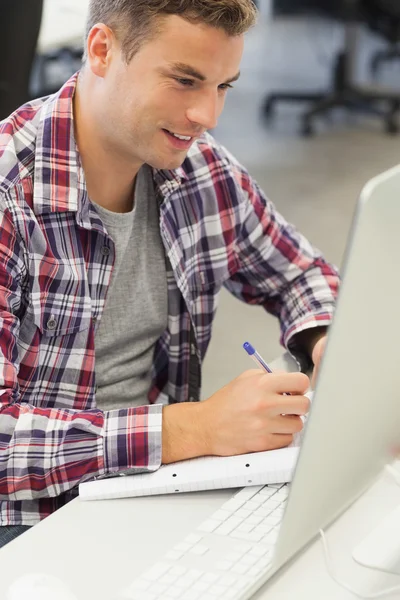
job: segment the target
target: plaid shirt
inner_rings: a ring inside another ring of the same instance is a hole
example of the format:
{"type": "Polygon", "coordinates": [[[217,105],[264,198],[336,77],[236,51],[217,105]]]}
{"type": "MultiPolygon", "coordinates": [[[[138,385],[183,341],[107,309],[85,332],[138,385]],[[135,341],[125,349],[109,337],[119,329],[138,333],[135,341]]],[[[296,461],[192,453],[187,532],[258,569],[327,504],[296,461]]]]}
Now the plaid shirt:
{"type": "Polygon", "coordinates": [[[22,106],[0,125],[0,525],[34,524],[76,495],[79,482],[125,470],[139,472],[156,470],[161,464],[162,403],[200,400],[200,365],[209,344],[219,289],[224,286],[246,303],[261,305],[280,319],[284,345],[301,329],[330,324],[339,281],[337,271],[279,214],[243,167],[207,133],[194,144],[181,168],[174,171],[153,171],[156,194],[160,208],[160,230],[167,261],[169,325],[155,346],[151,385],[147,406],[103,412],[96,407],[95,356],[95,331],[104,310],[116,250],[87,194],[84,175],[74,137],[72,101],[77,81],[76,75],[54,96],[22,106]]]}

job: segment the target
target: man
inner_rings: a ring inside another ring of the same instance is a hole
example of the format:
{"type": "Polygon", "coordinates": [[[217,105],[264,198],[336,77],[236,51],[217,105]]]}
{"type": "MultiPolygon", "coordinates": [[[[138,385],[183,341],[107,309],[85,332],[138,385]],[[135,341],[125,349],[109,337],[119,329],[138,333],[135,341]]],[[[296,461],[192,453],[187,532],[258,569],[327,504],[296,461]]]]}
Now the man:
{"type": "Polygon", "coordinates": [[[209,342],[217,295],[222,285],[249,304],[259,304],[280,318],[283,342],[299,359],[319,362],[338,289],[338,273],[275,209],[243,167],[205,131],[216,126],[228,90],[238,77],[245,32],[254,24],[255,12],[252,0],[91,0],[84,66],[55,96],[22,107],[0,126],[0,296],[1,318],[0,535],[16,536],[76,495],[78,482],[123,471],[139,472],[156,470],[161,464],[202,455],[231,455],[287,446],[302,426],[301,416],[308,411],[308,378],[303,373],[267,375],[258,370],[249,370],[204,402],[200,402],[200,366],[209,342]]]}

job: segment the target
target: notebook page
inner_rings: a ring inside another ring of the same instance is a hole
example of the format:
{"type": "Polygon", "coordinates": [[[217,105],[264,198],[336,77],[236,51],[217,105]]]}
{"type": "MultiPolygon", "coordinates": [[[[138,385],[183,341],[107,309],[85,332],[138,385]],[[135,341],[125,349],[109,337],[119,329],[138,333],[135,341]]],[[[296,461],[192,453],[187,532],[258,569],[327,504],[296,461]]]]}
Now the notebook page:
{"type": "Polygon", "coordinates": [[[162,466],[155,472],[136,475],[130,475],[114,477],[87,482],[79,485],[79,495],[82,500],[91,500],[132,497],[207,490],[239,487],[272,483],[280,483],[291,481],[299,450],[298,446],[283,449],[228,457],[203,457],[162,466]]]}

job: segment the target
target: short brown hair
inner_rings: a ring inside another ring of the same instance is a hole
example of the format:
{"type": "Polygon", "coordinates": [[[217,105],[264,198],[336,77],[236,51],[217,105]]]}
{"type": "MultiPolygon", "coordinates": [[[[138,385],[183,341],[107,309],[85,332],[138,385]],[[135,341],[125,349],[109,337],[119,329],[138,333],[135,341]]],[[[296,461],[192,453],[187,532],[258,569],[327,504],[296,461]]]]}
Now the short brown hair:
{"type": "Polygon", "coordinates": [[[177,15],[192,23],[206,24],[223,30],[230,36],[238,36],[243,34],[255,24],[257,11],[253,0],[90,0],[89,11],[86,30],[86,41],[91,28],[97,23],[101,22],[111,28],[122,45],[122,51],[128,63],[144,42],[152,38],[157,32],[163,17],[170,15],[177,15]]]}

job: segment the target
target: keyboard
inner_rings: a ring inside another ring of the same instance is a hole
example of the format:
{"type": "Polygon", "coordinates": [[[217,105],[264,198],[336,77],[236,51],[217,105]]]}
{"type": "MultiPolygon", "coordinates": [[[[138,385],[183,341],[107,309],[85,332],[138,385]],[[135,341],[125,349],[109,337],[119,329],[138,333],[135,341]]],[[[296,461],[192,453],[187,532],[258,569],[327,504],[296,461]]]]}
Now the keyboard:
{"type": "Polygon", "coordinates": [[[271,567],[272,557],[290,486],[286,484],[245,487],[226,502],[194,531],[169,550],[162,559],[132,582],[120,597],[127,600],[205,600],[243,600],[249,597],[248,593],[259,580],[261,581],[271,567]]]}

